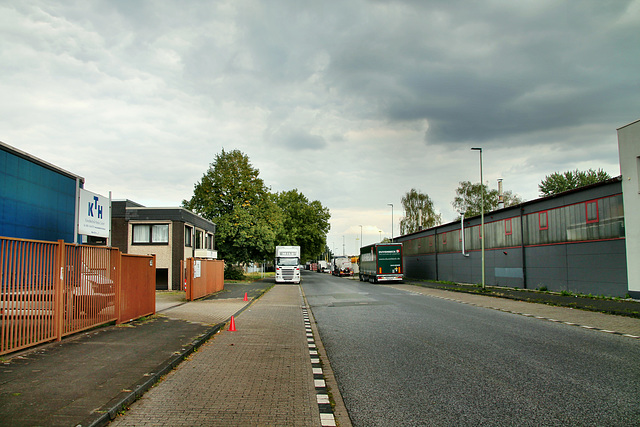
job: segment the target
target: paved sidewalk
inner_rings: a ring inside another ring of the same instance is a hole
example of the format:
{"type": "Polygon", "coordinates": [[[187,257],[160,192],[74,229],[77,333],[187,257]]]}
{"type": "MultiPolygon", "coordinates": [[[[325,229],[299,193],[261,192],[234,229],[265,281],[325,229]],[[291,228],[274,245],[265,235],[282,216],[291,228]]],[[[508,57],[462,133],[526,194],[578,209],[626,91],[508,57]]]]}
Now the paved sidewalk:
{"type": "Polygon", "coordinates": [[[248,305],[269,286],[268,282],[254,284],[231,284],[221,293],[204,300],[186,303],[182,292],[158,292],[156,296],[157,315],[123,325],[103,327],[4,357],[0,365],[0,425],[5,426],[98,426],[103,425],[125,405],[129,404],[151,387],[161,377],[169,372],[219,329],[225,321],[248,305]],[[249,301],[243,301],[244,292],[249,292],[249,301]]]}
{"type": "Polygon", "coordinates": [[[576,326],[591,329],[628,336],[628,338],[640,339],[640,319],[636,318],[601,313],[589,311],[514,300],[510,299],[436,289],[411,285],[387,285],[394,288],[430,296],[518,314],[576,326]]]}
{"type": "Polygon", "coordinates": [[[305,331],[302,296],[299,286],[277,285],[235,319],[236,332],[230,332],[226,328],[205,344],[133,405],[127,413],[113,421],[112,426],[253,426],[264,425],[317,426],[321,424],[308,341],[305,331]]]}

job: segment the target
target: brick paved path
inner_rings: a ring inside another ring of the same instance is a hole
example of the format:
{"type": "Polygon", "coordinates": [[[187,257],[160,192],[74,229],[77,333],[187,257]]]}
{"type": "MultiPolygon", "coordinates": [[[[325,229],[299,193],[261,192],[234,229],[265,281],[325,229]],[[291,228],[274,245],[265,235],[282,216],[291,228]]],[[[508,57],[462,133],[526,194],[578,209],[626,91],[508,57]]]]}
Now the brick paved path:
{"type": "Polygon", "coordinates": [[[581,327],[592,328],[640,338],[640,319],[581,310],[513,300],[504,298],[500,298],[460,292],[456,292],[410,285],[392,285],[391,287],[434,297],[458,301],[464,303],[526,315],[575,325],[581,327]]]}
{"type": "Polygon", "coordinates": [[[319,426],[320,418],[301,306],[302,300],[299,286],[277,285],[235,319],[237,332],[223,331],[206,344],[131,407],[125,415],[118,418],[111,424],[117,426],[195,426],[199,425],[216,426],[319,426]]]}

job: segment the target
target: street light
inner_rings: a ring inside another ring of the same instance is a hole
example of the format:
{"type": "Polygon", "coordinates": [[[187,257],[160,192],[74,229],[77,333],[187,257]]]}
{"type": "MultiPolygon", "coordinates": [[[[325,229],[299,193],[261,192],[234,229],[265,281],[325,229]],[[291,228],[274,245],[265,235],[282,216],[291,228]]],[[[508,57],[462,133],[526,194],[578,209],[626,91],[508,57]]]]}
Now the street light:
{"type": "Polygon", "coordinates": [[[362,241],[363,243],[362,237],[363,239],[363,227],[364,226],[360,225],[359,226],[361,230],[360,243],[360,247],[361,249],[363,245],[362,241]]]}
{"type": "Polygon", "coordinates": [[[482,288],[485,289],[485,241],[484,236],[485,232],[484,227],[484,195],[483,172],[483,163],[482,148],[475,147],[477,148],[471,148],[471,150],[479,151],[480,157],[480,175],[481,207],[481,242],[482,276],[482,288]]]}
{"type": "Polygon", "coordinates": [[[393,242],[393,211],[393,204],[389,203],[388,206],[391,206],[392,210],[392,214],[391,229],[391,242],[393,242]]]}

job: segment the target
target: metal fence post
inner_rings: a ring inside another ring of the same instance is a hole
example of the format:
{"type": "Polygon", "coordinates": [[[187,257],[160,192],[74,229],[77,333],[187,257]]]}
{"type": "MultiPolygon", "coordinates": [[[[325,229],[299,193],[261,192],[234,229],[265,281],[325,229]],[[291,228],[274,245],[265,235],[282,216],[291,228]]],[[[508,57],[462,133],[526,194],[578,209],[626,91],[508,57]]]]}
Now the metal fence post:
{"type": "Polygon", "coordinates": [[[65,244],[63,240],[58,240],[56,259],[56,269],[55,271],[56,277],[54,281],[55,291],[55,297],[54,326],[56,341],[61,341],[63,333],[64,316],[64,277],[65,255],[65,244]]]}
{"type": "Polygon", "coordinates": [[[114,308],[115,310],[116,324],[120,324],[123,322],[122,315],[122,255],[119,249],[112,247],[110,256],[111,260],[111,280],[115,283],[114,308]]]}

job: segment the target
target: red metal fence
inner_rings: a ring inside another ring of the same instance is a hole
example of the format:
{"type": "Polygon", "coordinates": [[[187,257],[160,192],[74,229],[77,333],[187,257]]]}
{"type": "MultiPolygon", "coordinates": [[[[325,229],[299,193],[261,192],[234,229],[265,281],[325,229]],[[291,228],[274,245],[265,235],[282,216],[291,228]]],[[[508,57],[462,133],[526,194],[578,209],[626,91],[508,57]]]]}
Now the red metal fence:
{"type": "Polygon", "coordinates": [[[0,354],[5,354],[52,340],[106,323],[126,321],[155,312],[155,260],[153,256],[136,256],[122,255],[116,248],[86,246],[66,244],[61,240],[56,243],[0,237],[0,354]],[[134,305],[129,301],[137,301],[134,305]]]}
{"type": "Polygon", "coordinates": [[[156,269],[155,257],[123,254],[121,258],[122,266],[121,281],[123,285],[121,290],[120,303],[121,311],[119,317],[119,323],[124,322],[155,313],[155,291],[156,269]]]}
{"type": "Polygon", "coordinates": [[[183,270],[186,276],[183,281],[185,283],[186,299],[190,301],[215,293],[224,289],[224,261],[220,260],[216,260],[192,258],[185,259],[185,267],[183,270]]]}

